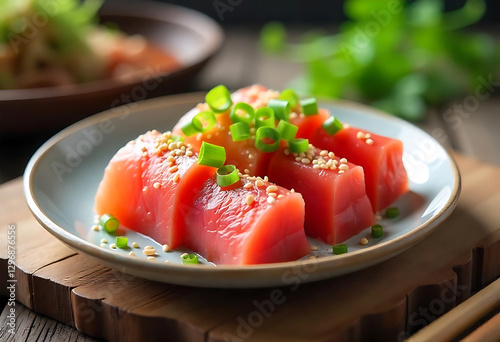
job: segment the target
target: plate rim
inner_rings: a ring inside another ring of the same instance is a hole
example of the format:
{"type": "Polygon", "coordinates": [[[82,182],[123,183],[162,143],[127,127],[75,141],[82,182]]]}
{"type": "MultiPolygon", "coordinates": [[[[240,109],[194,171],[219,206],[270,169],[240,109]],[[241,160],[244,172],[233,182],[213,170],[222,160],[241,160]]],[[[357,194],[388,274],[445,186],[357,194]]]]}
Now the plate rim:
{"type": "MultiPolygon", "coordinates": [[[[30,159],[23,176],[23,189],[28,206],[35,218],[46,230],[72,249],[98,259],[103,263],[115,269],[123,270],[127,273],[158,281],[192,286],[228,288],[266,287],[276,285],[284,285],[282,280],[268,279],[262,282],[248,282],[247,274],[257,273],[263,277],[265,272],[274,272],[306,267],[314,263],[316,268],[314,273],[320,273],[306,281],[329,278],[352,272],[365,267],[355,267],[361,265],[378,263],[397,255],[420,241],[432,233],[440,223],[447,219],[456,207],[461,189],[461,176],[455,160],[445,148],[434,138],[418,127],[401,119],[368,106],[345,100],[322,100],[321,104],[331,104],[364,112],[370,115],[375,115],[418,130],[421,134],[425,134],[441,147],[449,161],[455,177],[452,191],[446,203],[437,214],[427,221],[411,230],[393,239],[363,249],[340,255],[322,257],[314,260],[303,260],[255,265],[219,265],[215,267],[208,267],[204,265],[191,265],[156,263],[119,254],[113,251],[104,249],[80,237],[69,232],[51,220],[38,204],[34,192],[33,178],[44,156],[61,141],[72,134],[101,121],[120,117],[124,113],[116,108],[108,110],[84,119],[60,131],[41,146],[30,159]],[[215,273],[224,276],[237,275],[239,285],[234,285],[234,280],[228,284],[216,279],[211,279],[199,285],[184,281],[184,277],[213,275],[215,273]],[[137,272],[128,268],[140,266],[146,271],[137,272]],[[156,276],[145,276],[152,271],[157,271],[156,276]],[[172,278],[168,277],[173,271],[177,277],[172,278]]],[[[139,111],[164,107],[179,104],[188,104],[203,98],[204,92],[195,92],[165,96],[138,102],[136,107],[126,115],[132,115],[139,111]]]]}

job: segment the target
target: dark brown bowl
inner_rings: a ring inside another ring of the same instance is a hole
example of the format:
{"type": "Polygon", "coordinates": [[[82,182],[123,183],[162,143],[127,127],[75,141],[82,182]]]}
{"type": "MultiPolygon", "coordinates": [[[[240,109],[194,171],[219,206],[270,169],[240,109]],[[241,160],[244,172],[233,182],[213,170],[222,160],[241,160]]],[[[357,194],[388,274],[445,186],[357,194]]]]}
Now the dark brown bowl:
{"type": "Polygon", "coordinates": [[[125,82],[110,79],[69,86],[13,90],[0,90],[0,134],[4,136],[12,134],[16,135],[62,128],[87,116],[131,102],[184,91],[196,75],[206,63],[220,48],[223,41],[223,31],[217,23],[208,17],[198,12],[178,6],[140,1],[130,2],[117,1],[104,4],[100,12],[100,21],[116,23],[125,33],[142,35],[155,45],[176,56],[183,66],[179,69],[152,79],[147,82],[125,82]]]}

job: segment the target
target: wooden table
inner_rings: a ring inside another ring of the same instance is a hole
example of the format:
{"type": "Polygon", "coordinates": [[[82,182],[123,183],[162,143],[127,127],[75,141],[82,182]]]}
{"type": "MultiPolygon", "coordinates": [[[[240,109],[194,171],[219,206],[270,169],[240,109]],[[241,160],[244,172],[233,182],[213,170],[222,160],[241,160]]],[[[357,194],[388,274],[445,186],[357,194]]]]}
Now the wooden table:
{"type": "MultiPolygon", "coordinates": [[[[18,234],[18,250],[16,306],[17,332],[15,336],[8,334],[6,325],[9,306],[5,306],[8,290],[2,285],[0,305],[5,308],[0,318],[0,340],[6,340],[91,341],[95,340],[78,332],[74,327],[92,336],[114,340],[135,340],[157,331],[148,340],[222,341],[225,337],[232,341],[283,340],[291,341],[370,340],[394,340],[414,332],[424,324],[447,311],[500,274],[500,215],[498,211],[500,180],[500,169],[461,155],[456,156],[463,178],[463,191],[458,207],[452,216],[428,238],[399,256],[366,270],[338,278],[310,284],[301,284],[296,288],[280,288],[287,300],[276,306],[274,313],[260,321],[256,304],[268,303],[274,289],[246,290],[225,290],[197,289],[154,283],[112,271],[68,249],[41,228],[31,216],[24,202],[19,179],[0,185],[0,284],[6,284],[6,232],[8,224],[15,223],[18,234]],[[249,320],[259,327],[248,326],[249,320]]],[[[227,41],[221,53],[198,79],[195,89],[207,89],[221,82],[235,88],[256,82],[280,89],[301,72],[299,66],[259,54],[256,42],[257,30],[235,28],[228,31],[227,41]]],[[[432,112],[420,126],[441,141],[444,146],[500,166],[499,139],[500,116],[496,114],[500,101],[494,97],[481,103],[477,110],[461,118],[459,125],[444,115],[447,109],[432,112]]]]}

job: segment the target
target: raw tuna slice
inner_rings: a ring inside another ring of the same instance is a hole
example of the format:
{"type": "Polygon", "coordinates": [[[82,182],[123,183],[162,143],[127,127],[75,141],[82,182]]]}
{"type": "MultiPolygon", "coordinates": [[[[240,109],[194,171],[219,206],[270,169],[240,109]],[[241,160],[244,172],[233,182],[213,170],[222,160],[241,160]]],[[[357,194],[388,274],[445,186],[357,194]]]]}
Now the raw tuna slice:
{"type": "Polygon", "coordinates": [[[362,129],[348,127],[341,130],[332,136],[320,127],[316,131],[310,139],[311,143],[318,147],[334,151],[336,154],[344,156],[351,162],[363,167],[365,176],[366,188],[367,195],[370,199],[373,208],[376,212],[385,208],[395,201],[399,196],[407,192],[409,188],[407,175],[402,161],[403,145],[399,140],[377,135],[362,129]]]}
{"type": "Polygon", "coordinates": [[[187,221],[188,235],[186,246],[201,254],[208,260],[218,264],[256,264],[289,261],[296,260],[311,252],[303,228],[304,218],[304,202],[300,194],[294,193],[258,178],[244,176],[241,180],[241,186],[227,190],[217,185],[214,177],[207,180],[189,212],[187,221]]]}
{"type": "Polygon", "coordinates": [[[290,153],[287,149],[277,152],[271,161],[269,172],[269,179],[281,186],[298,191],[304,197],[305,205],[305,230],[307,235],[330,244],[340,243],[357,234],[374,223],[374,217],[371,205],[365,191],[364,173],[362,168],[337,157],[327,151],[322,151],[311,147],[304,157],[290,153]]]}
{"type": "Polygon", "coordinates": [[[97,192],[95,204],[95,211],[100,215],[108,213],[118,218],[122,225],[151,237],[161,244],[168,244],[174,249],[186,240],[185,216],[199,190],[207,179],[215,173],[215,169],[210,167],[198,165],[197,160],[190,148],[181,143],[172,143],[170,139],[171,133],[160,134],[157,130],[148,133],[129,143],[117,152],[107,167],[97,192]]]}

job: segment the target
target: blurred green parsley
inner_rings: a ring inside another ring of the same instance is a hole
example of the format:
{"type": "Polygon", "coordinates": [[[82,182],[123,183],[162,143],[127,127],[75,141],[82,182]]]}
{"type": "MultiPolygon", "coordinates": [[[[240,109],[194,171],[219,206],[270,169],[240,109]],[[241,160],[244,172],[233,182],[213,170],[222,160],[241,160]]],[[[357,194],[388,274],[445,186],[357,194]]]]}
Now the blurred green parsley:
{"type": "Polygon", "coordinates": [[[462,8],[452,12],[443,12],[443,0],[419,0],[407,4],[402,0],[346,0],[344,7],[345,13],[351,20],[340,25],[338,34],[330,35],[314,32],[306,33],[298,45],[287,42],[286,28],[279,22],[270,22],[263,27],[260,41],[262,49],[268,53],[279,54],[305,65],[305,74],[295,81],[292,86],[300,91],[327,98],[346,98],[366,102],[381,109],[413,121],[422,119],[425,115],[427,107],[441,105],[454,98],[472,93],[478,83],[478,77],[482,76],[487,79],[499,74],[500,49],[491,36],[483,33],[464,32],[463,28],[476,22],[483,16],[486,7],[484,0],[468,0],[462,8]]]}

